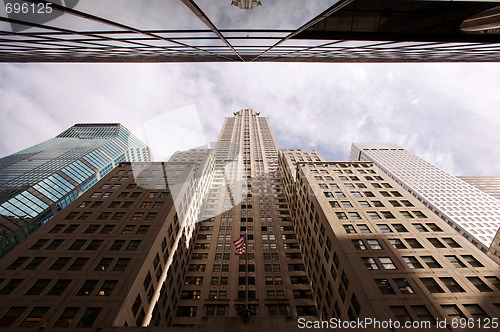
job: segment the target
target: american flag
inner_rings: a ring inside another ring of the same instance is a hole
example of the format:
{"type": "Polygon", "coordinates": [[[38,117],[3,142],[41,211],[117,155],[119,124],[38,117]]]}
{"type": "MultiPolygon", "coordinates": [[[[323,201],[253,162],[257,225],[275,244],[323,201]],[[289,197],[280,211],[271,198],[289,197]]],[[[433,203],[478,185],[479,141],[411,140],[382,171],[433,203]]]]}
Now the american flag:
{"type": "Polygon", "coordinates": [[[242,235],[238,240],[234,241],[235,246],[236,250],[236,255],[243,255],[245,252],[246,246],[245,242],[246,243],[245,235],[242,235]]]}

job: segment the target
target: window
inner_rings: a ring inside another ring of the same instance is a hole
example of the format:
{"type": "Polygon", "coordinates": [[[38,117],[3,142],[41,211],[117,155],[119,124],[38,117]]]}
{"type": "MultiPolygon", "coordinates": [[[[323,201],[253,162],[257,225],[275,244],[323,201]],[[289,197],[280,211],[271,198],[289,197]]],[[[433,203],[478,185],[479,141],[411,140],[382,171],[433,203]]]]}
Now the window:
{"type": "Polygon", "coordinates": [[[78,257],[80,258],[76,258],[75,260],[72,264],[68,269],[69,270],[73,270],[73,271],[77,270],[81,270],[86,263],[89,259],[90,258],[84,257],[78,257]]]}
{"type": "Polygon", "coordinates": [[[74,318],[80,309],[79,307],[66,307],[65,309],[53,326],[56,327],[69,327],[71,324],[74,318]]]}
{"type": "Polygon", "coordinates": [[[371,201],[374,206],[377,207],[385,207],[381,201],[371,201]]]}
{"type": "Polygon", "coordinates": [[[343,206],[343,207],[347,208],[351,208],[353,207],[350,201],[341,201],[341,202],[343,206]]]}
{"type": "Polygon", "coordinates": [[[371,206],[368,201],[358,201],[358,203],[359,203],[361,207],[371,207],[371,206]]]}
{"type": "Polygon", "coordinates": [[[71,282],[71,280],[65,279],[60,279],[56,281],[56,282],[52,287],[47,293],[47,295],[60,295],[64,292],[71,282]]]}
{"type": "Polygon", "coordinates": [[[377,285],[382,294],[386,295],[391,294],[395,294],[395,292],[394,290],[387,279],[375,279],[375,282],[377,285]]]}
{"type": "Polygon", "coordinates": [[[390,227],[386,224],[377,224],[377,225],[382,233],[391,233],[393,232],[390,227]]]}
{"type": "Polygon", "coordinates": [[[409,231],[401,224],[392,224],[392,225],[396,230],[396,231],[400,233],[407,232],[409,231]]]}
{"type": "Polygon", "coordinates": [[[378,250],[383,249],[378,240],[374,239],[368,239],[367,242],[369,245],[371,249],[378,250]]]}
{"type": "Polygon", "coordinates": [[[391,212],[387,211],[381,211],[381,212],[384,217],[384,218],[389,219],[395,219],[395,217],[391,212]]]}
{"type": "Polygon", "coordinates": [[[146,234],[150,226],[148,225],[140,225],[137,231],[136,230],[136,234],[146,234]]]}
{"type": "Polygon", "coordinates": [[[25,294],[26,295],[39,295],[51,281],[50,279],[38,279],[32,286],[25,294]]]}
{"type": "Polygon", "coordinates": [[[424,247],[414,238],[405,238],[406,242],[414,249],[420,249],[424,247]]]}
{"type": "Polygon", "coordinates": [[[396,249],[407,249],[406,247],[401,240],[397,239],[389,239],[390,244],[396,249]]]}
{"type": "Polygon", "coordinates": [[[156,218],[157,214],[156,212],[151,212],[147,214],[145,220],[154,220],[156,218]]]}
{"type": "Polygon", "coordinates": [[[46,258],[47,257],[36,257],[23,269],[26,270],[33,270],[37,268],[46,258]]]}
{"type": "Polygon", "coordinates": [[[444,291],[439,285],[433,278],[420,278],[420,280],[425,287],[427,288],[430,293],[444,293],[444,291]]]}
{"type": "Polygon", "coordinates": [[[111,251],[116,251],[121,249],[121,248],[125,242],[125,240],[115,240],[109,249],[111,251]]]}
{"type": "Polygon", "coordinates": [[[112,271],[125,271],[126,268],[129,262],[130,262],[130,258],[119,258],[112,271]]]}
{"type": "Polygon", "coordinates": [[[450,238],[443,238],[442,240],[452,248],[461,248],[461,247],[454,239],[450,238]]]}
{"type": "Polygon", "coordinates": [[[406,218],[409,219],[410,219],[414,218],[412,214],[410,212],[406,211],[400,211],[401,215],[406,218]]]}
{"type": "Polygon", "coordinates": [[[471,255],[462,255],[461,257],[469,264],[474,267],[485,267],[480,262],[471,255]]]}
{"type": "Polygon", "coordinates": [[[76,295],[81,296],[89,296],[97,284],[98,282],[98,280],[86,280],[79,290],[76,294],[76,295]]]}
{"type": "Polygon", "coordinates": [[[467,318],[460,310],[456,305],[441,305],[442,308],[449,318],[453,320],[454,319],[467,318]]]}
{"type": "Polygon", "coordinates": [[[110,265],[113,260],[113,258],[102,258],[95,268],[94,270],[97,271],[105,271],[109,269],[110,265]]]}
{"type": "Polygon", "coordinates": [[[97,250],[101,244],[102,244],[103,240],[92,240],[89,244],[85,249],[85,250],[90,251],[97,250]]]}
{"type": "Polygon", "coordinates": [[[126,225],[122,231],[121,234],[129,234],[133,233],[133,231],[135,227],[135,225],[126,225]]]}
{"type": "Polygon", "coordinates": [[[143,212],[137,212],[132,216],[132,220],[141,220],[144,214],[143,212]]]}
{"type": "Polygon", "coordinates": [[[351,234],[356,233],[356,232],[355,228],[351,225],[343,225],[344,229],[345,229],[346,233],[351,234]]]}
{"type": "Polygon", "coordinates": [[[195,317],[197,312],[197,306],[179,306],[177,310],[176,316],[179,317],[195,317]]]}
{"type": "Polygon", "coordinates": [[[395,207],[400,207],[401,205],[398,201],[394,200],[389,200],[389,204],[390,203],[395,207]]]}
{"type": "Polygon", "coordinates": [[[442,232],[442,229],[438,227],[435,223],[426,223],[427,226],[434,232],[442,232]]]}
{"type": "Polygon", "coordinates": [[[371,233],[371,231],[368,227],[367,225],[361,224],[359,225],[358,226],[358,227],[361,233],[371,233]]]}
{"type": "Polygon", "coordinates": [[[356,212],[348,212],[349,216],[350,219],[357,220],[361,219],[360,215],[356,212]]]}
{"type": "Polygon", "coordinates": [[[336,201],[329,201],[330,204],[332,208],[340,208],[340,204],[336,201]]]}
{"type": "Polygon", "coordinates": [[[390,270],[394,269],[398,269],[397,268],[391,259],[392,258],[386,257],[379,257],[379,259],[385,269],[390,269],[390,270]]]}
{"type": "Polygon", "coordinates": [[[367,211],[368,216],[372,219],[381,219],[380,215],[376,212],[372,211],[368,212],[367,211]]]}
{"type": "MultiPolygon", "coordinates": [[[[88,219],[88,218],[91,214],[91,212],[84,212],[77,218],[80,220],[84,220],[88,219]]],[[[94,203],[94,206],[96,203],[98,202],[94,203]]]]}
{"type": "Polygon", "coordinates": [[[346,220],[348,219],[346,214],[343,212],[336,212],[337,219],[338,217],[341,220],[346,220]]]}
{"type": "Polygon", "coordinates": [[[100,234],[110,234],[114,228],[116,226],[114,225],[105,225],[101,230],[99,233],[100,234]]]}
{"type": "Polygon", "coordinates": [[[28,259],[28,257],[19,257],[5,269],[9,270],[18,270],[28,259]]]}
{"type": "Polygon", "coordinates": [[[125,251],[136,251],[141,242],[140,240],[131,240],[128,245],[125,249],[125,251]]]}
{"type": "Polygon", "coordinates": [[[417,320],[420,321],[434,321],[435,319],[431,313],[429,311],[424,305],[414,305],[412,306],[411,306],[414,312],[417,316],[417,320]]]}
{"type": "Polygon", "coordinates": [[[117,280],[105,280],[99,291],[98,291],[96,295],[99,296],[110,296],[117,283],[117,280]]]}
{"type": "Polygon", "coordinates": [[[500,290],[500,282],[499,278],[498,278],[494,276],[487,276],[484,278],[488,281],[495,287],[499,290],[500,290]]]}
{"type": "Polygon", "coordinates": [[[352,240],[352,242],[354,246],[357,250],[365,250],[367,249],[364,244],[362,240],[358,239],[356,240],[352,240]]]}
{"type": "Polygon", "coordinates": [[[69,250],[79,250],[83,245],[86,241],[87,240],[75,240],[70,246],[68,249],[69,250]]]}
{"type": "Polygon", "coordinates": [[[96,224],[92,224],[87,227],[87,229],[82,233],[87,234],[92,234],[96,232],[99,227],[100,226],[96,224]]]}
{"type": "Polygon", "coordinates": [[[493,291],[481,278],[477,277],[467,277],[468,280],[481,292],[491,292],[493,291]]]}
{"type": "Polygon", "coordinates": [[[378,270],[379,268],[375,261],[372,257],[363,257],[362,259],[364,263],[366,268],[369,270],[378,270]]]}
{"type": "Polygon", "coordinates": [[[404,256],[403,259],[411,269],[419,269],[424,267],[421,264],[415,257],[411,256],[404,256]]]}
{"type": "Polygon", "coordinates": [[[91,327],[96,319],[101,310],[101,308],[90,307],[88,308],[87,308],[77,325],[78,328],[89,327],[91,327]]]}
{"type": "Polygon", "coordinates": [[[394,279],[394,281],[402,294],[412,294],[416,293],[414,291],[406,279],[402,278],[396,278],[398,279],[394,279]]]}
{"type": "Polygon", "coordinates": [[[427,218],[427,216],[420,211],[412,211],[417,217],[418,218],[427,218]]]}
{"type": "Polygon", "coordinates": [[[391,309],[396,318],[396,321],[398,321],[402,323],[403,324],[408,321],[410,321],[412,320],[408,312],[404,306],[390,306],[391,309]]]}
{"type": "Polygon", "coordinates": [[[62,224],[57,224],[48,232],[51,233],[57,233],[66,225],[62,224]]]}
{"type": "Polygon", "coordinates": [[[70,261],[70,258],[68,257],[59,257],[56,262],[54,262],[52,266],[48,269],[51,270],[62,270],[66,264],[70,261]]]}
{"type": "Polygon", "coordinates": [[[420,232],[428,232],[428,231],[423,225],[418,223],[413,223],[415,224],[411,224],[420,232]]]}
{"type": "Polygon", "coordinates": [[[452,265],[457,268],[463,268],[467,266],[455,256],[453,255],[448,255],[450,256],[445,256],[452,265]]]}
{"type": "Polygon", "coordinates": [[[440,248],[446,248],[446,246],[440,241],[438,240],[440,239],[434,238],[428,238],[428,240],[432,245],[433,243],[433,246],[439,249],[440,248]]]}
{"type": "Polygon", "coordinates": [[[19,326],[22,327],[34,327],[41,321],[43,317],[49,309],[49,307],[34,307],[27,317],[24,320],[19,326]]]}
{"type": "Polygon", "coordinates": [[[434,257],[430,256],[421,256],[421,259],[426,263],[429,268],[442,268],[442,266],[436,261],[434,257]]]}

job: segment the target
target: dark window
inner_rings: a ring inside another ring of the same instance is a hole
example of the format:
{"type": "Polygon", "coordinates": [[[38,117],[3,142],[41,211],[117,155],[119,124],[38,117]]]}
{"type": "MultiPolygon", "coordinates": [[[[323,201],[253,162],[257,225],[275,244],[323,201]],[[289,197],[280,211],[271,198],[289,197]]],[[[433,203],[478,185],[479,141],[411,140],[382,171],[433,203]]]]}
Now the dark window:
{"type": "Polygon", "coordinates": [[[468,280],[481,292],[491,292],[493,291],[481,278],[477,277],[467,277],[468,280]]]}
{"type": "Polygon", "coordinates": [[[24,279],[12,279],[1,289],[0,290],[0,295],[8,295],[18,287],[19,285],[24,279]]]}
{"type": "Polygon", "coordinates": [[[116,226],[114,225],[105,225],[101,230],[99,233],[100,234],[110,234],[114,228],[116,226]]]}
{"type": "Polygon", "coordinates": [[[60,279],[56,281],[56,282],[52,287],[47,293],[47,295],[61,295],[71,282],[71,280],[65,279],[60,279]]]}
{"type": "Polygon", "coordinates": [[[439,285],[433,278],[420,278],[420,280],[428,290],[431,293],[444,293],[444,291],[439,285]]]}
{"type": "Polygon", "coordinates": [[[101,310],[101,308],[97,308],[89,307],[85,312],[79,322],[78,321],[77,327],[90,327],[92,326],[101,310]]]}
{"type": "Polygon", "coordinates": [[[102,258],[95,268],[94,270],[97,271],[105,271],[109,269],[110,265],[113,260],[113,258],[102,258]]]}
{"type": "Polygon", "coordinates": [[[48,285],[51,281],[50,279],[38,279],[33,286],[24,294],[27,295],[39,295],[48,285]]]}
{"type": "Polygon", "coordinates": [[[125,271],[125,270],[127,266],[130,261],[130,258],[119,258],[113,269],[113,271],[125,271]]]}
{"type": "Polygon", "coordinates": [[[79,290],[76,294],[76,295],[83,296],[89,296],[97,284],[98,282],[98,280],[86,280],[79,290]]]}
{"type": "Polygon", "coordinates": [[[74,262],[72,264],[68,269],[69,270],[81,270],[86,263],[89,259],[90,258],[84,257],[78,257],[80,258],[76,258],[74,262]]]}
{"type": "Polygon", "coordinates": [[[102,244],[103,240],[92,240],[89,244],[85,249],[86,250],[97,250],[101,244],[102,244]]]}
{"type": "Polygon", "coordinates": [[[19,257],[5,269],[9,270],[18,270],[28,259],[28,257],[19,257]]]}
{"type": "Polygon", "coordinates": [[[80,309],[79,307],[66,307],[65,309],[53,326],[56,327],[69,327],[71,324],[74,318],[80,309]]]}
{"type": "Polygon", "coordinates": [[[115,240],[109,249],[111,251],[115,251],[120,250],[125,242],[125,240],[115,240]]]}
{"type": "Polygon", "coordinates": [[[141,242],[140,240],[131,240],[125,249],[125,251],[136,251],[139,246],[141,242]]]}
{"type": "Polygon", "coordinates": [[[96,295],[101,296],[110,296],[117,283],[117,280],[105,280],[103,284],[100,289],[96,295]]]}
{"type": "Polygon", "coordinates": [[[56,262],[54,262],[52,266],[48,269],[51,270],[62,270],[66,264],[70,261],[70,258],[68,257],[59,257],[56,262]]]}
{"type": "Polygon", "coordinates": [[[43,317],[49,309],[49,307],[34,307],[27,317],[24,320],[19,326],[22,327],[34,327],[41,321],[43,317]]]}
{"type": "Polygon", "coordinates": [[[54,250],[58,248],[63,242],[65,240],[59,239],[55,239],[47,246],[46,250],[54,250]]]}
{"type": "Polygon", "coordinates": [[[41,248],[50,240],[46,239],[39,239],[37,242],[30,247],[30,250],[36,250],[41,248]]]}
{"type": "Polygon", "coordinates": [[[93,224],[91,225],[89,225],[85,231],[82,233],[87,234],[92,234],[96,232],[99,227],[99,225],[93,224]]]}
{"type": "Polygon", "coordinates": [[[26,270],[33,270],[37,268],[46,258],[47,257],[36,257],[23,269],[26,270]]]}
{"type": "Polygon", "coordinates": [[[86,241],[87,240],[75,240],[70,246],[68,249],[69,250],[79,250],[83,245],[86,241]]]}
{"type": "Polygon", "coordinates": [[[382,294],[395,294],[395,292],[394,290],[387,279],[375,279],[375,281],[378,287],[382,294]]]}
{"type": "Polygon", "coordinates": [[[23,314],[27,307],[23,306],[15,306],[10,308],[8,312],[0,319],[0,325],[1,327],[5,327],[12,326],[19,317],[23,314]]]}

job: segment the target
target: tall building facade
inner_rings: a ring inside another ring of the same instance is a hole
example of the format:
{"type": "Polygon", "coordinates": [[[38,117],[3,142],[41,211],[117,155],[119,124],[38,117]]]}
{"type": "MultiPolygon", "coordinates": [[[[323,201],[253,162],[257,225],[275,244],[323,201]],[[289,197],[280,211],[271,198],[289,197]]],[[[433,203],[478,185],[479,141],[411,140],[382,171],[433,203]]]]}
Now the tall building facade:
{"type": "MultiPolygon", "coordinates": [[[[297,237],[306,265],[306,270],[311,281],[313,295],[321,320],[333,318],[348,321],[369,318],[385,322],[392,321],[422,329],[436,328],[436,320],[447,320],[449,324],[454,317],[469,319],[498,317],[500,313],[499,273],[497,264],[465,239],[371,162],[299,162],[309,153],[298,150],[282,150],[280,156],[280,167],[284,186],[292,212],[297,237]]],[[[381,325],[372,324],[363,326],[369,330],[374,330],[381,325]]],[[[347,327],[336,320],[336,327],[347,327]]],[[[398,330],[398,326],[386,327],[398,330]]]]}
{"type": "Polygon", "coordinates": [[[55,215],[104,176],[122,161],[150,161],[149,148],[129,132],[126,128],[119,124],[77,124],[66,130],[52,139],[0,159],[0,256],[4,254],[35,230],[55,215]]]}
{"type": "Polygon", "coordinates": [[[458,178],[464,181],[482,191],[500,200],[500,176],[458,176],[458,178]]]}
{"type": "Polygon", "coordinates": [[[494,238],[500,227],[500,201],[456,177],[449,174],[393,143],[352,143],[350,155],[350,160],[372,161],[407,190],[421,201],[440,217],[453,227],[476,246],[485,252],[489,251],[494,238]]]}
{"type": "Polygon", "coordinates": [[[31,327],[52,331],[64,327],[68,330],[132,331],[139,325],[160,331],[167,327],[173,331],[240,330],[263,330],[298,331],[307,324],[333,319],[333,324],[368,319],[406,324],[424,321],[435,327],[435,319],[469,318],[489,321],[500,314],[500,275],[497,264],[470,243],[371,162],[326,162],[317,151],[279,150],[268,121],[252,110],[244,109],[226,119],[214,150],[198,149],[177,153],[166,163],[121,163],[83,194],[0,261],[0,326],[3,331],[12,332],[31,327]],[[235,255],[234,240],[246,236],[244,255],[235,255]]]}

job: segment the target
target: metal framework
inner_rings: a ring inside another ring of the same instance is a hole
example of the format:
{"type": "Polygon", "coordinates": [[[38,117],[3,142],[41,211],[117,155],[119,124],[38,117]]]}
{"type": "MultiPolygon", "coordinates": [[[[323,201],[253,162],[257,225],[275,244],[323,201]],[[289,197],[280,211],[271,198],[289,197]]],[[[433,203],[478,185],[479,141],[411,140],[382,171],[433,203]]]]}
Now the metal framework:
{"type": "MultiPolygon", "coordinates": [[[[231,18],[218,16],[216,8],[201,0],[164,0],[165,5],[185,10],[175,20],[193,20],[193,29],[164,28],[160,29],[149,29],[123,23],[133,21],[129,18],[122,20],[114,19],[104,9],[100,16],[73,3],[73,8],[43,0],[13,0],[21,3],[51,5],[54,19],[41,20],[35,16],[0,12],[0,62],[228,62],[262,62],[266,61],[283,62],[394,62],[485,61],[494,62],[500,60],[500,31],[493,29],[478,31],[460,31],[460,24],[469,17],[498,6],[500,3],[479,1],[358,0],[333,0],[323,8],[316,8],[317,13],[307,13],[310,17],[294,21],[285,28],[269,29],[274,24],[264,21],[261,28],[255,24],[242,28],[237,24],[229,25],[225,22],[231,18]],[[96,25],[96,29],[82,29],[77,27],[87,24],[96,25]]],[[[274,10],[273,5],[264,2],[262,6],[245,13],[259,19],[259,11],[274,10]]],[[[239,10],[228,1],[228,12],[237,15],[239,10]]],[[[96,0],[95,6],[103,4],[96,0]]]]}

